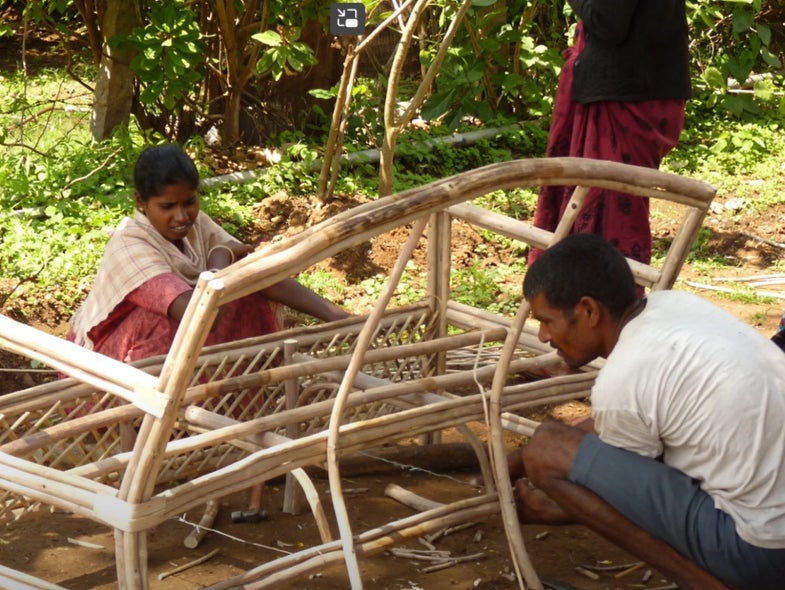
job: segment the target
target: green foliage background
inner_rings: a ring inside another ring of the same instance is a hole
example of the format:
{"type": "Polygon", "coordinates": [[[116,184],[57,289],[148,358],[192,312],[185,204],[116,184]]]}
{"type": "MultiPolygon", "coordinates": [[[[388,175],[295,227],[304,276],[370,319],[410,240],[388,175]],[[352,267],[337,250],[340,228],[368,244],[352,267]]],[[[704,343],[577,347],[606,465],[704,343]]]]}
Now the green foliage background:
{"type": "MultiPolygon", "coordinates": [[[[95,80],[96,67],[88,52],[73,43],[81,27],[77,3],[58,0],[19,2],[0,0],[0,8],[24,10],[28,25],[71,39],[62,68],[23,70],[18,46],[0,72],[0,273],[0,298],[28,298],[32,304],[43,292],[75,307],[87,291],[112,227],[131,209],[130,171],[137,154],[146,144],[167,140],[166,134],[140,127],[136,120],[107,141],[95,142],[89,132],[91,93],[80,82],[95,80]]],[[[452,46],[421,115],[431,123],[428,131],[410,130],[401,138],[396,159],[396,190],[495,161],[543,155],[552,100],[563,51],[571,37],[574,18],[566,2],[553,0],[475,0],[470,17],[452,46]],[[461,149],[426,145],[429,139],[459,131],[505,126],[519,123],[520,130],[461,149]]],[[[692,43],[694,100],[689,102],[687,124],[679,146],[665,162],[666,169],[708,180],[727,193],[745,194],[744,178],[764,178],[767,187],[754,193],[755,208],[782,202],[785,105],[782,61],[785,5],[759,0],[688,0],[692,43]]],[[[198,24],[181,0],[164,0],[150,4],[150,21],[125,42],[136,43],[139,53],[134,66],[139,79],[139,100],[151,110],[176,110],[199,101],[199,86],[211,64],[198,24]],[[169,42],[159,42],[164,28],[169,42]]],[[[247,229],[255,203],[282,189],[290,194],[314,192],[317,182],[311,163],[318,159],[329,125],[329,116],[317,109],[305,115],[300,123],[270,140],[281,148],[282,161],[248,184],[216,188],[207,192],[204,207],[240,236],[247,229]]],[[[311,66],[314,53],[298,41],[302,16],[324,20],[326,3],[293,3],[269,3],[266,30],[256,38],[265,48],[258,75],[282,78],[288,70],[311,66]]],[[[384,75],[359,79],[347,128],[348,152],[377,146],[383,130],[378,116],[384,96],[384,75]]],[[[452,0],[433,0],[425,27],[428,33],[417,57],[425,66],[433,56],[441,33],[459,5],[452,0]]],[[[343,171],[338,192],[376,194],[374,166],[361,164],[343,171]]],[[[199,133],[185,141],[207,177],[211,152],[199,133]]],[[[532,197],[498,195],[491,206],[503,209],[514,205],[522,217],[528,214],[532,197]]],[[[476,297],[488,280],[475,269],[466,269],[469,296],[476,297]]],[[[19,44],[19,27],[0,26],[0,44],[19,44]]],[[[381,21],[388,13],[369,0],[370,25],[381,21]]],[[[336,89],[327,87],[316,93],[329,98],[336,89]]]]}

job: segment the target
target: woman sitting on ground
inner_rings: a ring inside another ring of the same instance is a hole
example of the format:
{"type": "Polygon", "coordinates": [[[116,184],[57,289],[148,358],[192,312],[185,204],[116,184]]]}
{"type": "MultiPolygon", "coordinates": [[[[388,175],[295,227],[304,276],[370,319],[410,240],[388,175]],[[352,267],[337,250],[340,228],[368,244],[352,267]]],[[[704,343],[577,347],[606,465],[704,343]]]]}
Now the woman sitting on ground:
{"type": "MultiPolygon", "coordinates": [[[[125,362],[168,353],[201,271],[222,269],[251,252],[253,248],[232,237],[199,208],[199,176],[195,164],[181,147],[174,145],[161,145],[148,148],[139,156],[134,169],[135,198],[136,210],[132,219],[127,219],[114,234],[108,243],[91,292],[73,317],[68,338],[80,345],[125,362]]],[[[349,313],[288,277],[265,289],[224,305],[205,344],[210,345],[271,333],[281,329],[272,302],[280,303],[321,320],[330,321],[349,317],[349,313]]]]}

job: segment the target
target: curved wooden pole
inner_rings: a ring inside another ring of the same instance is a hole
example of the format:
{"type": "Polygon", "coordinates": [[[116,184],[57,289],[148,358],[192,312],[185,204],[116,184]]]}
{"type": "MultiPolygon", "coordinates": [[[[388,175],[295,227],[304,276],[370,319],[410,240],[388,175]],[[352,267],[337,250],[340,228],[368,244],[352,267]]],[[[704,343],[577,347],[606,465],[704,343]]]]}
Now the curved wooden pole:
{"type": "Polygon", "coordinates": [[[502,419],[502,405],[501,400],[509,366],[520,335],[530,310],[528,302],[523,300],[511,326],[499,359],[492,383],[490,406],[491,443],[490,447],[492,464],[498,492],[503,524],[507,535],[519,584],[522,589],[526,588],[525,582],[533,590],[542,590],[543,587],[530,561],[522,539],[522,533],[517,515],[506,457],[507,453],[504,445],[502,419]]]}
{"type": "Polygon", "coordinates": [[[355,350],[336,396],[330,419],[326,451],[329,483],[351,586],[353,590],[362,590],[363,586],[359,571],[352,532],[343,496],[338,459],[338,447],[340,428],[347,398],[362,365],[365,352],[368,347],[389,302],[398,284],[408,261],[411,257],[427,224],[427,218],[421,218],[415,224],[401,252],[383,292],[360,333],[355,344],[355,350]]]}

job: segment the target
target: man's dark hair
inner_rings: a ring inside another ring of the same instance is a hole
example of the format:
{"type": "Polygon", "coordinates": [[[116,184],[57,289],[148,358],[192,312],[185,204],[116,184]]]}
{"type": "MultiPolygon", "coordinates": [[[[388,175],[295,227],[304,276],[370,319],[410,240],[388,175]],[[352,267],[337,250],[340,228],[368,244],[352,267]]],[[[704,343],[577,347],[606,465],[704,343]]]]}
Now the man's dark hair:
{"type": "Polygon", "coordinates": [[[632,272],[624,256],[609,242],[599,235],[582,233],[568,236],[553,246],[545,250],[529,268],[524,279],[523,288],[524,297],[530,301],[535,295],[542,294],[550,305],[563,310],[574,308],[582,297],[588,296],[603,304],[614,317],[619,317],[637,298],[636,286],[632,272]]]}
{"type": "Polygon", "coordinates": [[[173,144],[164,144],[147,148],[139,156],[134,167],[134,185],[141,198],[145,202],[151,197],[160,195],[167,186],[184,183],[195,189],[199,187],[199,174],[194,162],[180,146],[173,144]]]}

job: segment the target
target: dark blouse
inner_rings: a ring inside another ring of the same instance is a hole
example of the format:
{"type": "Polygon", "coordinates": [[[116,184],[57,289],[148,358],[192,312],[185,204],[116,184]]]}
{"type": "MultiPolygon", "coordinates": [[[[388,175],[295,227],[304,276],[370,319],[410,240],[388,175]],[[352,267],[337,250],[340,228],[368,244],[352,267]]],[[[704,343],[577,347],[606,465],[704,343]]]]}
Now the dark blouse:
{"type": "Polygon", "coordinates": [[[573,100],[580,103],[607,101],[627,102],[673,98],[688,98],[692,96],[690,79],[688,30],[684,0],[567,0],[581,20],[585,45],[574,65],[573,100]]]}

